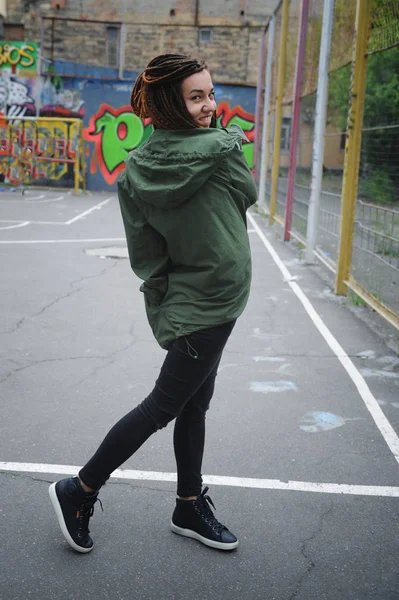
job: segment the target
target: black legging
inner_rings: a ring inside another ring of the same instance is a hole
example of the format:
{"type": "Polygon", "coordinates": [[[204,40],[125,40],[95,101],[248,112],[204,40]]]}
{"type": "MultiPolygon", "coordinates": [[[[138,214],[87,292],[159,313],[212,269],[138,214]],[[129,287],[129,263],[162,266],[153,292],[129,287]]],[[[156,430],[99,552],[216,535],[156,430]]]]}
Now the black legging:
{"type": "Polygon", "coordinates": [[[105,438],[94,455],[80,471],[79,476],[85,485],[97,490],[104,484],[114,470],[132,456],[143,443],[156,431],[164,427],[175,418],[174,445],[178,476],[177,495],[184,497],[200,495],[202,484],[201,470],[205,437],[205,415],[214,391],[216,374],[225,345],[235,325],[235,320],[223,325],[202,330],[185,337],[178,338],[170,347],[153,390],[145,400],[114,425],[105,438]]]}

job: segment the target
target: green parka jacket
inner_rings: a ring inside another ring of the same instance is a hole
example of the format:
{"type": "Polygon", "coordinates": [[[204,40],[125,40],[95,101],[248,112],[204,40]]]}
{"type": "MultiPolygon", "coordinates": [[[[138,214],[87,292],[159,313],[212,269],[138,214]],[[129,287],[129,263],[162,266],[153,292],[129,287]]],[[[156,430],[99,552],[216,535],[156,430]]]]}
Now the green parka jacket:
{"type": "Polygon", "coordinates": [[[118,182],[118,192],[132,270],[144,281],[140,289],[144,294],[148,320],[158,343],[166,349],[174,339],[210,327],[221,325],[237,318],[245,308],[249,294],[251,275],[251,258],[246,223],[246,209],[256,201],[256,189],[241,148],[244,135],[239,126],[228,129],[156,130],[141,147],[130,154],[118,182]]]}

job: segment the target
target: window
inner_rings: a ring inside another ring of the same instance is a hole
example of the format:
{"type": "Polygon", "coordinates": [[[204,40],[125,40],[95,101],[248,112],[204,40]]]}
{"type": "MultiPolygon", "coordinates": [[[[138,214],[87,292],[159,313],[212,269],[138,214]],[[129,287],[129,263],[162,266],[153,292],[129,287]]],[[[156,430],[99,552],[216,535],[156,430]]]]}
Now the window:
{"type": "Polygon", "coordinates": [[[208,43],[212,42],[213,37],[213,33],[212,29],[208,28],[200,28],[199,31],[199,42],[202,43],[208,43]]]}
{"type": "Polygon", "coordinates": [[[291,124],[291,118],[289,117],[283,117],[282,121],[281,136],[281,141],[280,148],[282,152],[289,152],[290,146],[291,124]]]}
{"type": "Polygon", "coordinates": [[[120,27],[110,25],[106,27],[106,63],[108,67],[118,68],[119,64],[119,58],[120,36],[120,27]]]}

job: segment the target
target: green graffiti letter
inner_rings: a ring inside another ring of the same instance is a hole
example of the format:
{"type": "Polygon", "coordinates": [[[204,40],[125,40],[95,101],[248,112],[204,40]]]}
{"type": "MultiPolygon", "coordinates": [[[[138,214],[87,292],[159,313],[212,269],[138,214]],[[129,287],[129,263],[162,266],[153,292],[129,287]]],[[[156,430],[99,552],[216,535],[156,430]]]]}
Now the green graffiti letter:
{"type": "MultiPolygon", "coordinates": [[[[246,119],[236,114],[227,121],[226,127],[229,127],[234,124],[239,125],[244,131],[252,131],[254,127],[254,122],[246,119]]],[[[248,164],[249,168],[252,169],[254,165],[254,142],[248,142],[243,144],[242,148],[243,152],[248,164]]],[[[217,118],[217,127],[221,128],[223,127],[222,122],[224,116],[223,113],[217,118]]]]}
{"type": "Polygon", "coordinates": [[[102,131],[101,147],[104,163],[110,173],[127,158],[128,152],[139,145],[143,137],[144,131],[144,127],[141,119],[132,113],[128,112],[115,116],[106,111],[101,118],[97,120],[95,133],[98,134],[102,131]]]}

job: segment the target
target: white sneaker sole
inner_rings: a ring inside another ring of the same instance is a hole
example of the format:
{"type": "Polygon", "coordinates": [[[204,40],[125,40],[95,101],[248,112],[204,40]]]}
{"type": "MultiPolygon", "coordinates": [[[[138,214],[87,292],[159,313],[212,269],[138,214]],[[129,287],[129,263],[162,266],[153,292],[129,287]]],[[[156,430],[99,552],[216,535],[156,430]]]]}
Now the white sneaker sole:
{"type": "Polygon", "coordinates": [[[72,538],[69,533],[64,519],[62,510],[60,505],[58,499],[56,491],[56,483],[52,483],[49,488],[49,496],[57,517],[62,533],[65,539],[72,548],[78,552],[83,553],[87,553],[93,549],[93,545],[91,548],[84,548],[76,544],[72,538]]]}
{"type": "Polygon", "coordinates": [[[171,528],[172,532],[182,536],[194,539],[210,547],[221,550],[228,550],[226,551],[234,550],[239,544],[238,540],[232,543],[224,543],[211,540],[202,536],[193,530],[181,528],[175,525],[172,520],[171,524],[171,528]]]}

